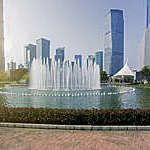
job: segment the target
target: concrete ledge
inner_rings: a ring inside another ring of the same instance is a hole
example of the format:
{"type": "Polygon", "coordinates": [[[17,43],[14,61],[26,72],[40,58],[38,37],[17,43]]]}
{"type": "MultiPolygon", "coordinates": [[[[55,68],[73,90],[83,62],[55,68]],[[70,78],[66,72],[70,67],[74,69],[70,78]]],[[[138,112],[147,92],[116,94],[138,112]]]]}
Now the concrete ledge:
{"type": "Polygon", "coordinates": [[[15,123],[0,123],[0,127],[17,128],[23,128],[40,129],[51,129],[68,130],[86,130],[91,131],[89,130],[96,131],[150,131],[150,126],[99,126],[83,125],[59,125],[43,124],[31,124],[15,123]]]}

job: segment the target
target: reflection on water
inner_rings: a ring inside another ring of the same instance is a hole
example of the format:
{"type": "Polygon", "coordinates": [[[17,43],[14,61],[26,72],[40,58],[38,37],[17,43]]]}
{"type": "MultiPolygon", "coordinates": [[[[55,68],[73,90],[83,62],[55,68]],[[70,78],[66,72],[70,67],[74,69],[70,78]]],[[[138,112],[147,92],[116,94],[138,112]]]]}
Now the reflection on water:
{"type": "Polygon", "coordinates": [[[146,109],[150,108],[150,94],[149,89],[136,89],[135,92],[131,91],[131,88],[123,87],[103,87],[101,90],[102,93],[106,93],[105,95],[97,96],[81,96],[65,97],[53,96],[55,97],[49,96],[33,96],[34,94],[32,90],[29,90],[25,87],[5,86],[5,88],[1,88],[0,91],[1,92],[0,97],[0,106],[17,107],[23,107],[44,108],[56,108],[77,109],[113,109],[130,108],[134,108],[132,109],[139,108],[146,109]],[[15,93],[17,94],[12,95],[7,93],[15,93]],[[21,94],[26,92],[26,95],[21,94]]]}
{"type": "Polygon", "coordinates": [[[137,93],[136,91],[137,94],[136,95],[137,99],[138,107],[144,109],[150,109],[150,89],[143,89],[145,90],[141,89],[137,89],[137,93]]]}
{"type": "Polygon", "coordinates": [[[121,99],[119,94],[115,95],[111,95],[106,97],[107,96],[104,96],[101,98],[100,109],[118,109],[122,108],[122,104],[121,99]]]}

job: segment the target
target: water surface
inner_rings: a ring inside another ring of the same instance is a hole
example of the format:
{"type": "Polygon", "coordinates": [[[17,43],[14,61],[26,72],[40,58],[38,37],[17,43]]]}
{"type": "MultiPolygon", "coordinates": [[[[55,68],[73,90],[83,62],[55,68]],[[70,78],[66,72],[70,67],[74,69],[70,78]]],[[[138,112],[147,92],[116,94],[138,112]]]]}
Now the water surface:
{"type": "Polygon", "coordinates": [[[10,86],[6,85],[0,89],[0,106],[15,107],[19,107],[46,108],[55,108],[76,109],[114,109],[131,108],[150,109],[150,89],[137,88],[125,87],[118,87],[112,86],[114,87],[103,86],[101,90],[101,95],[97,96],[61,96],[49,96],[50,91],[36,91],[30,90],[26,87],[20,86],[10,86]]]}

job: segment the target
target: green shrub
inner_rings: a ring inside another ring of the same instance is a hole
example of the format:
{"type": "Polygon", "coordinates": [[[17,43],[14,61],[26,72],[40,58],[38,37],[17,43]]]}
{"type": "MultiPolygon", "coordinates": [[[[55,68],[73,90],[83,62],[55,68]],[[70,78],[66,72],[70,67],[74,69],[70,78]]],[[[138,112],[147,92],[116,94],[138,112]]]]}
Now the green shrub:
{"type": "Polygon", "coordinates": [[[26,123],[47,124],[58,124],[65,125],[63,124],[70,125],[150,125],[150,110],[138,110],[140,109],[134,110],[130,109],[118,110],[77,110],[59,109],[33,108],[0,108],[0,122],[5,122],[22,123],[26,123]]]}

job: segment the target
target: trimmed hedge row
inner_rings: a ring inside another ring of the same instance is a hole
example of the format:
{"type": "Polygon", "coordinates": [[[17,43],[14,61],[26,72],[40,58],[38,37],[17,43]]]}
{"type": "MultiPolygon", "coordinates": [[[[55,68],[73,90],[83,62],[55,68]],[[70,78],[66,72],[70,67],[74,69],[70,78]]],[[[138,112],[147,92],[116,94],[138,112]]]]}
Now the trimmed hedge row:
{"type": "Polygon", "coordinates": [[[134,110],[130,109],[116,110],[75,110],[61,109],[57,109],[31,108],[0,108],[0,122],[27,123],[43,124],[47,124],[76,125],[150,125],[150,110],[138,110],[140,109],[134,110]]]}

